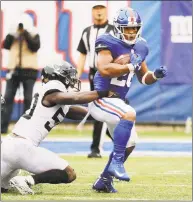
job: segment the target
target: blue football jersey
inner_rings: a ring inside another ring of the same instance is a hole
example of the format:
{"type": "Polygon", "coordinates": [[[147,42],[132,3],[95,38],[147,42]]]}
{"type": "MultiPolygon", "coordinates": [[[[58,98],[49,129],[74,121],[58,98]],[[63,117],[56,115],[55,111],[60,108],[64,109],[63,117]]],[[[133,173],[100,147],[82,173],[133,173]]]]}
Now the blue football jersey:
{"type": "MultiPolygon", "coordinates": [[[[131,53],[132,48],[136,54],[140,54],[140,57],[141,55],[143,62],[148,54],[148,49],[146,41],[142,38],[141,37],[137,39],[136,43],[134,45],[130,45],[121,40],[117,38],[116,38],[110,34],[104,34],[100,36],[96,40],[95,44],[96,52],[98,52],[101,50],[107,49],[111,52],[113,59],[115,59],[121,55],[131,53]]],[[[129,73],[122,76],[116,78],[112,78],[102,77],[99,72],[100,71],[97,71],[94,78],[94,88],[97,90],[111,90],[119,94],[122,100],[123,99],[124,100],[126,95],[129,90],[131,83],[132,78],[134,75],[134,73],[129,73]]]]}

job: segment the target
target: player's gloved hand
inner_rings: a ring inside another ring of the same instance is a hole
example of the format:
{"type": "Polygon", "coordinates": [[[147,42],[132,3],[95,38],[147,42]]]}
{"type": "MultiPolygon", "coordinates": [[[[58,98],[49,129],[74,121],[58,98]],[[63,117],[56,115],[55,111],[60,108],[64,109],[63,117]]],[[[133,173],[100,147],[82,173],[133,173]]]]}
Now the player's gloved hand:
{"type": "Polygon", "coordinates": [[[167,68],[165,66],[161,66],[161,67],[155,70],[153,74],[154,78],[154,79],[158,80],[163,78],[167,76],[167,68]]]}
{"type": "Polygon", "coordinates": [[[130,61],[134,67],[134,71],[139,71],[141,68],[142,59],[140,55],[139,54],[131,53],[130,56],[130,61]]]}
{"type": "Polygon", "coordinates": [[[117,93],[113,91],[106,90],[102,91],[97,91],[97,92],[99,96],[99,98],[107,97],[112,98],[119,98],[120,97],[118,93],[117,93]]]}
{"type": "Polygon", "coordinates": [[[105,91],[97,91],[99,98],[108,97],[109,93],[109,91],[107,90],[103,90],[105,91]]]}

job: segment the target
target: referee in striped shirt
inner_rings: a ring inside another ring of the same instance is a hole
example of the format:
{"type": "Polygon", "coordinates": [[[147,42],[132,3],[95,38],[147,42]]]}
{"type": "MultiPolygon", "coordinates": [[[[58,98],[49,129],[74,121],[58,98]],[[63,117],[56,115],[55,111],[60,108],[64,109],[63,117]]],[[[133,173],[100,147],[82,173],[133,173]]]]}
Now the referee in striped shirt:
{"type": "MultiPolygon", "coordinates": [[[[114,28],[113,25],[109,24],[107,18],[107,11],[105,1],[95,1],[93,6],[92,9],[92,13],[94,24],[84,29],[77,49],[80,53],[80,54],[77,65],[78,77],[80,78],[83,72],[85,64],[86,58],[87,57],[88,57],[89,65],[89,78],[90,86],[91,90],[94,90],[93,78],[97,70],[96,64],[96,60],[95,45],[96,38],[100,35],[106,33],[113,33],[114,28]]],[[[90,158],[101,158],[100,150],[99,146],[100,146],[101,135],[103,124],[102,122],[96,121],[94,122],[93,139],[91,146],[91,153],[87,155],[90,158]]],[[[110,136],[109,132],[107,130],[107,135],[110,136]]]]}

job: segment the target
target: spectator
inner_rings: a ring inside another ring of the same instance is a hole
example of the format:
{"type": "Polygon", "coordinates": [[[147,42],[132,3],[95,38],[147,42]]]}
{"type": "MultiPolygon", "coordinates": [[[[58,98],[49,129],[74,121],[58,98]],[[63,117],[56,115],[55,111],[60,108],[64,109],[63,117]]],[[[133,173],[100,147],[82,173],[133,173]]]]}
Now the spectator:
{"type": "Polygon", "coordinates": [[[37,52],[40,47],[40,38],[35,27],[33,25],[33,20],[27,13],[23,13],[20,17],[10,28],[9,32],[6,37],[2,44],[3,48],[9,50],[9,59],[7,67],[8,71],[6,75],[6,88],[4,97],[6,102],[5,105],[5,109],[2,113],[1,129],[1,133],[8,133],[8,127],[10,120],[12,112],[14,99],[16,92],[21,82],[23,84],[24,94],[24,112],[29,108],[31,103],[34,84],[36,80],[38,72],[37,56],[37,52]]]}
{"type": "MultiPolygon", "coordinates": [[[[83,72],[85,66],[86,58],[87,57],[88,57],[89,63],[89,78],[90,86],[91,90],[94,90],[93,78],[97,70],[96,66],[95,49],[95,42],[96,38],[102,34],[107,33],[113,32],[114,28],[114,26],[108,23],[107,14],[107,9],[104,1],[95,1],[92,8],[92,12],[93,20],[94,24],[84,29],[77,49],[80,53],[80,54],[77,65],[78,77],[80,78],[83,72]]],[[[99,147],[101,138],[101,134],[103,125],[103,123],[95,120],[94,125],[93,136],[93,140],[91,146],[91,153],[87,156],[90,158],[100,158],[101,156],[99,147]]],[[[108,132],[106,134],[110,136],[108,132]]]]}

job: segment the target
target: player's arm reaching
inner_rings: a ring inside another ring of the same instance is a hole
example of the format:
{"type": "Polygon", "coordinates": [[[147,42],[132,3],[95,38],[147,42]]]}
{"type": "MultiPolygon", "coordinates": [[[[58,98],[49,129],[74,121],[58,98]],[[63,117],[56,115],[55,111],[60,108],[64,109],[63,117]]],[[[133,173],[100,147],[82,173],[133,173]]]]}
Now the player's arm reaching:
{"type": "MultiPolygon", "coordinates": [[[[86,116],[88,112],[88,108],[83,106],[72,105],[72,107],[71,105],[67,114],[66,113],[66,118],[74,120],[81,120],[86,116]]],[[[87,120],[94,120],[94,119],[90,114],[89,117],[88,116],[87,120]]]]}
{"type": "Polygon", "coordinates": [[[108,97],[109,93],[109,91],[86,91],[84,92],[65,92],[67,93],[61,92],[54,92],[50,94],[46,95],[42,102],[43,102],[44,105],[48,106],[52,106],[56,104],[65,105],[82,104],[86,104],[100,98],[104,97],[108,97]]]}

